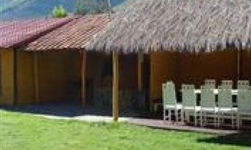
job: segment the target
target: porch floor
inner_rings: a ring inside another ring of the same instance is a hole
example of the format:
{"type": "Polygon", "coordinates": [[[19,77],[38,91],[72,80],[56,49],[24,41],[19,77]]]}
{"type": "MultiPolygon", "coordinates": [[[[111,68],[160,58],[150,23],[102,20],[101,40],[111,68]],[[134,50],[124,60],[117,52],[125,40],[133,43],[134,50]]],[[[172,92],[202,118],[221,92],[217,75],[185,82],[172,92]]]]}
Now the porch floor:
{"type": "MultiPolygon", "coordinates": [[[[144,119],[136,118],[132,118],[128,120],[128,122],[136,125],[145,126],[158,129],[174,130],[179,131],[195,132],[206,133],[223,135],[240,133],[243,131],[234,130],[222,129],[209,128],[203,127],[198,127],[187,125],[185,125],[181,123],[176,123],[165,121],[158,119],[144,119]]],[[[251,134],[250,130],[249,131],[251,134]]]]}

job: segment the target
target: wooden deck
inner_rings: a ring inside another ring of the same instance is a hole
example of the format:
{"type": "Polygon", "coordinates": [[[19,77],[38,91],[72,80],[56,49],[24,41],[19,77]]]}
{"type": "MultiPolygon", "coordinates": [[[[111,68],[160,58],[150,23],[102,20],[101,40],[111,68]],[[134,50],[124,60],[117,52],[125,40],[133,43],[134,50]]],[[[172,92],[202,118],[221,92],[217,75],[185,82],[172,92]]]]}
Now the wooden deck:
{"type": "Polygon", "coordinates": [[[240,131],[236,130],[235,130],[217,129],[201,127],[198,127],[186,125],[179,123],[172,123],[167,121],[163,122],[165,121],[158,119],[142,119],[132,118],[134,119],[129,119],[129,123],[142,126],[145,126],[158,129],[175,130],[179,131],[194,132],[206,133],[215,134],[223,135],[232,134],[240,133],[240,131]]]}

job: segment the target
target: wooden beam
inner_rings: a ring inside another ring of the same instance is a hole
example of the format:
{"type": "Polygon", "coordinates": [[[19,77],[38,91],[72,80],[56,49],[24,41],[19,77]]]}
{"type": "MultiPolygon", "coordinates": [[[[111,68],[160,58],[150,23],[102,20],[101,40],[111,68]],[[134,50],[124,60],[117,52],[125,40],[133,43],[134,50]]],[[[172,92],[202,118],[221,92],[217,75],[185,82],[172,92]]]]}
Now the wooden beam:
{"type": "Polygon", "coordinates": [[[143,71],[142,73],[143,69],[142,71],[143,67],[142,65],[144,60],[144,55],[141,53],[139,53],[138,56],[138,70],[137,68],[138,72],[138,92],[142,92],[143,88],[143,82],[142,77],[143,71]]]}
{"type": "Polygon", "coordinates": [[[39,102],[40,100],[39,85],[39,78],[38,63],[38,55],[37,53],[39,52],[34,52],[34,81],[35,95],[35,102],[39,102]]]}
{"type": "Polygon", "coordinates": [[[117,52],[113,52],[113,95],[112,99],[113,105],[113,119],[116,123],[118,121],[119,115],[119,56],[117,52]]]}
{"type": "Polygon", "coordinates": [[[80,52],[81,56],[81,101],[83,106],[87,105],[86,104],[86,52],[82,51],[80,52]]]}

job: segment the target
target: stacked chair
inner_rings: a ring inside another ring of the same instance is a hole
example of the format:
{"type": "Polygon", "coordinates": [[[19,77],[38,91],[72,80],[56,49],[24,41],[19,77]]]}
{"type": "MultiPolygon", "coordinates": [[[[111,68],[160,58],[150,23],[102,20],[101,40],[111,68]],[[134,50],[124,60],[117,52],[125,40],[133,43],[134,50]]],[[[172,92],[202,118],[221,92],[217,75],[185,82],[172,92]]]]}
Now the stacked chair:
{"type": "Polygon", "coordinates": [[[212,79],[206,79],[205,82],[205,86],[209,87],[210,88],[215,89],[216,87],[216,80],[212,79]]]}
{"type": "Polygon", "coordinates": [[[170,82],[165,83],[162,85],[163,101],[163,118],[164,122],[166,120],[171,121],[172,114],[174,113],[175,119],[176,123],[177,122],[181,120],[181,114],[179,113],[181,110],[182,106],[177,101],[175,89],[175,87],[174,83],[170,81],[170,82]]]}
{"type": "Polygon", "coordinates": [[[209,121],[209,118],[211,118],[213,119],[212,123],[213,123],[216,128],[217,124],[217,118],[218,108],[216,106],[216,102],[215,97],[214,90],[211,86],[205,85],[203,86],[201,86],[201,103],[200,101],[201,109],[200,121],[201,126],[207,125],[211,123],[212,122],[207,122],[209,121]]]}
{"type": "Polygon", "coordinates": [[[178,103],[177,100],[174,82],[170,81],[162,85],[163,99],[163,119],[166,120],[171,121],[171,116],[175,116],[175,122],[181,121],[187,123],[191,123],[191,117],[195,118],[193,119],[196,127],[200,122],[200,126],[214,125],[216,127],[226,126],[230,126],[233,128],[237,127],[239,129],[243,124],[243,120],[251,120],[251,88],[249,85],[249,81],[243,80],[239,80],[237,83],[237,89],[233,91],[233,81],[229,80],[222,80],[220,85],[216,90],[216,80],[209,79],[205,80],[205,84],[201,86],[200,91],[195,89],[195,86],[190,84],[183,84],[181,89],[182,95],[182,103],[178,103]],[[237,92],[237,108],[233,102],[233,92],[235,96],[235,92],[237,92]],[[200,103],[197,107],[197,96],[200,92],[200,103]],[[216,98],[216,94],[218,94],[218,99],[216,98]]]}
{"type": "Polygon", "coordinates": [[[238,108],[237,115],[238,125],[237,123],[238,130],[242,125],[243,120],[251,120],[251,93],[249,83],[249,81],[238,81],[238,85],[237,86],[238,90],[237,103],[238,108]]]}
{"type": "Polygon", "coordinates": [[[244,80],[239,80],[237,83],[237,88],[238,90],[245,89],[250,89],[249,82],[250,81],[244,80]]]}
{"type": "Polygon", "coordinates": [[[232,89],[233,87],[233,81],[229,80],[222,80],[221,85],[223,88],[232,89]]]}
{"type": "Polygon", "coordinates": [[[186,122],[190,123],[190,116],[193,116],[194,118],[194,125],[197,126],[199,114],[201,110],[201,107],[199,106],[197,106],[197,99],[196,95],[194,91],[195,90],[195,86],[193,85],[182,85],[182,117],[182,122],[186,122]]]}
{"type": "Polygon", "coordinates": [[[219,92],[218,95],[218,127],[219,127],[225,123],[225,119],[230,119],[231,121],[231,127],[234,128],[237,121],[236,117],[237,113],[237,108],[234,108],[233,105],[232,95],[230,86],[227,86],[223,84],[222,85],[218,87],[219,92]]]}

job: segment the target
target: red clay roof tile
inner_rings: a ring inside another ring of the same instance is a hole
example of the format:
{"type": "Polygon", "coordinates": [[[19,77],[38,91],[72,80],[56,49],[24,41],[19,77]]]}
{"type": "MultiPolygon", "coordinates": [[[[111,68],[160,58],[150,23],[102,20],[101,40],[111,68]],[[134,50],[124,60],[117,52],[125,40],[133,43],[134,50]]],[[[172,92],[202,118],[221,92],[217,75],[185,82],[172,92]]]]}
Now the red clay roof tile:
{"type": "Polygon", "coordinates": [[[102,14],[104,15],[87,15],[82,17],[76,18],[70,22],[63,26],[54,30],[51,32],[43,36],[28,44],[24,49],[24,50],[29,51],[38,51],[59,50],[77,50],[85,48],[86,44],[91,40],[93,36],[99,32],[106,26],[109,21],[109,18],[107,14],[102,14]]]}
{"type": "Polygon", "coordinates": [[[5,22],[0,22],[0,47],[3,48],[10,48],[18,46],[22,46],[21,45],[31,41],[32,40],[41,36],[48,32],[61,26],[71,21],[73,19],[71,18],[64,18],[60,19],[54,18],[50,18],[52,19],[35,19],[15,21],[5,22]]]}

